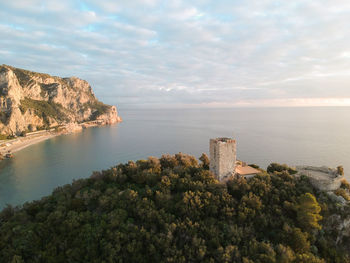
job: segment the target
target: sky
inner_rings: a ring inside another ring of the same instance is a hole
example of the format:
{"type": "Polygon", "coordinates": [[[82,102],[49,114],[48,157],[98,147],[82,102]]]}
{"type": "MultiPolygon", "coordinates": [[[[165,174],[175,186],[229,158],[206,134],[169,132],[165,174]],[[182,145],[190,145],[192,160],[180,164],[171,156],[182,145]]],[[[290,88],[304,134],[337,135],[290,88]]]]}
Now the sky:
{"type": "Polygon", "coordinates": [[[123,108],[202,107],[319,106],[350,106],[350,0],[295,0],[291,1],[249,0],[182,0],[121,0],[117,1],[97,0],[78,1],[70,0],[0,0],[0,63],[63,77],[75,76],[87,80],[100,100],[123,108]]]}

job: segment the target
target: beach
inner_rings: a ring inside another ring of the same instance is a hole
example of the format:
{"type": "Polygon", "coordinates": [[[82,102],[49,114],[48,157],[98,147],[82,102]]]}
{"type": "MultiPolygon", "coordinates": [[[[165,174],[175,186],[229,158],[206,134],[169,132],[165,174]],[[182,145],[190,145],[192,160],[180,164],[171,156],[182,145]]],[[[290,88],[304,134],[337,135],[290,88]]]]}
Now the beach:
{"type": "Polygon", "coordinates": [[[18,137],[14,139],[10,140],[4,140],[0,142],[0,152],[2,155],[6,155],[8,153],[14,153],[23,149],[29,146],[43,141],[54,137],[61,134],[61,133],[54,132],[48,131],[43,131],[43,132],[29,136],[25,137],[18,137]]]}
{"type": "Polygon", "coordinates": [[[37,131],[29,133],[25,136],[16,137],[16,138],[8,140],[0,140],[0,154],[4,156],[9,153],[14,153],[19,151],[27,147],[32,145],[54,137],[60,135],[72,133],[80,132],[84,129],[91,128],[89,127],[103,126],[111,123],[103,121],[96,120],[98,121],[89,121],[78,124],[76,123],[70,123],[62,126],[58,132],[54,129],[37,131]]]}

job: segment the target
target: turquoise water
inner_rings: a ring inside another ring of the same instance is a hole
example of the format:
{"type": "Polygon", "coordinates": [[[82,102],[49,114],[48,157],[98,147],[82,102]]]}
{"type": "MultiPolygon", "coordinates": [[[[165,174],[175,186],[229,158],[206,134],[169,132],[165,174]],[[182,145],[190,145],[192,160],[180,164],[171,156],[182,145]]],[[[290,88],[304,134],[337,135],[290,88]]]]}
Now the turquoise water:
{"type": "Polygon", "coordinates": [[[61,136],[51,139],[29,147],[15,154],[13,159],[0,162],[0,209],[7,204],[17,205],[50,194],[55,187],[72,182],[73,179],[89,177],[93,171],[106,169],[114,165],[132,160],[144,159],[151,155],[158,156],[164,153],[173,153],[182,152],[192,154],[199,157],[202,152],[208,153],[209,138],[222,136],[233,137],[237,139],[238,158],[249,163],[255,163],[265,168],[271,162],[287,163],[291,165],[303,164],[335,166],[342,164],[350,175],[350,124],[348,120],[350,113],[350,108],[270,108],[268,109],[208,109],[200,110],[196,109],[186,110],[125,110],[120,112],[125,122],[112,126],[90,128],[81,133],[61,136]]]}

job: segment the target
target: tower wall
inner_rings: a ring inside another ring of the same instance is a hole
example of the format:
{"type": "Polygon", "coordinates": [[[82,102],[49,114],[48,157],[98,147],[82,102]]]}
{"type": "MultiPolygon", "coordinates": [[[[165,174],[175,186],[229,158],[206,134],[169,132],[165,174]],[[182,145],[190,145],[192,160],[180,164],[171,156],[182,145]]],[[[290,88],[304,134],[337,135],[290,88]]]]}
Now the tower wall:
{"type": "Polygon", "coordinates": [[[236,161],[236,141],[232,139],[228,138],[217,138],[215,139],[210,139],[210,170],[214,173],[216,177],[219,181],[223,181],[228,178],[234,174],[236,161]]]}

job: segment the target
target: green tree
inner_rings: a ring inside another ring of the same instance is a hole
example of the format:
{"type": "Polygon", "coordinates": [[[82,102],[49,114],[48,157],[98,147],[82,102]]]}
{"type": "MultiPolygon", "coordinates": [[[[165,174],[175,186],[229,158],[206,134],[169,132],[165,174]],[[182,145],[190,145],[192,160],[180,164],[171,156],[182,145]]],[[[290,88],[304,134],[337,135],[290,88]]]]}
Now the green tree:
{"type": "Polygon", "coordinates": [[[226,183],[219,183],[203,164],[208,160],[204,157],[200,166],[192,156],[180,153],[176,155],[164,155],[160,159],[152,157],[147,160],[131,161],[100,172],[94,172],[90,178],[77,180],[72,183],[55,189],[50,196],[14,208],[8,205],[0,214],[0,262],[169,262],[195,262],[294,263],[349,262],[348,240],[344,239],[336,243],[336,237],[340,235],[339,231],[334,225],[333,215],[346,216],[350,212],[346,206],[340,209],[321,191],[314,192],[310,183],[306,178],[290,176],[287,170],[271,174],[262,171],[260,175],[248,180],[241,178],[230,180],[226,183]],[[321,206],[324,220],[320,221],[321,206]],[[315,231],[322,225],[322,231],[315,231]]]}
{"type": "Polygon", "coordinates": [[[310,247],[310,243],[308,240],[308,234],[305,232],[301,232],[303,231],[299,228],[293,228],[290,234],[289,233],[288,241],[290,245],[296,252],[300,253],[309,251],[310,247]]]}
{"type": "Polygon", "coordinates": [[[21,256],[15,255],[14,255],[12,259],[11,263],[24,263],[24,261],[21,256]]]}
{"type": "Polygon", "coordinates": [[[280,173],[284,171],[286,171],[290,174],[296,174],[297,172],[296,170],[290,167],[285,164],[273,163],[272,163],[267,167],[267,171],[268,173],[272,173],[276,172],[280,173]]]}
{"type": "Polygon", "coordinates": [[[280,263],[290,263],[294,262],[295,258],[295,254],[293,250],[289,247],[284,246],[281,244],[280,243],[277,247],[276,251],[277,253],[277,262],[280,263]]]}
{"type": "Polygon", "coordinates": [[[297,218],[300,225],[307,231],[309,231],[313,229],[321,229],[321,227],[318,222],[322,219],[322,218],[321,214],[320,216],[321,208],[316,199],[315,196],[310,193],[305,193],[299,197],[299,204],[297,207],[297,218]]]}
{"type": "Polygon", "coordinates": [[[208,170],[209,169],[210,161],[208,157],[204,152],[200,157],[199,159],[202,163],[201,165],[203,168],[204,169],[208,170]]]}

